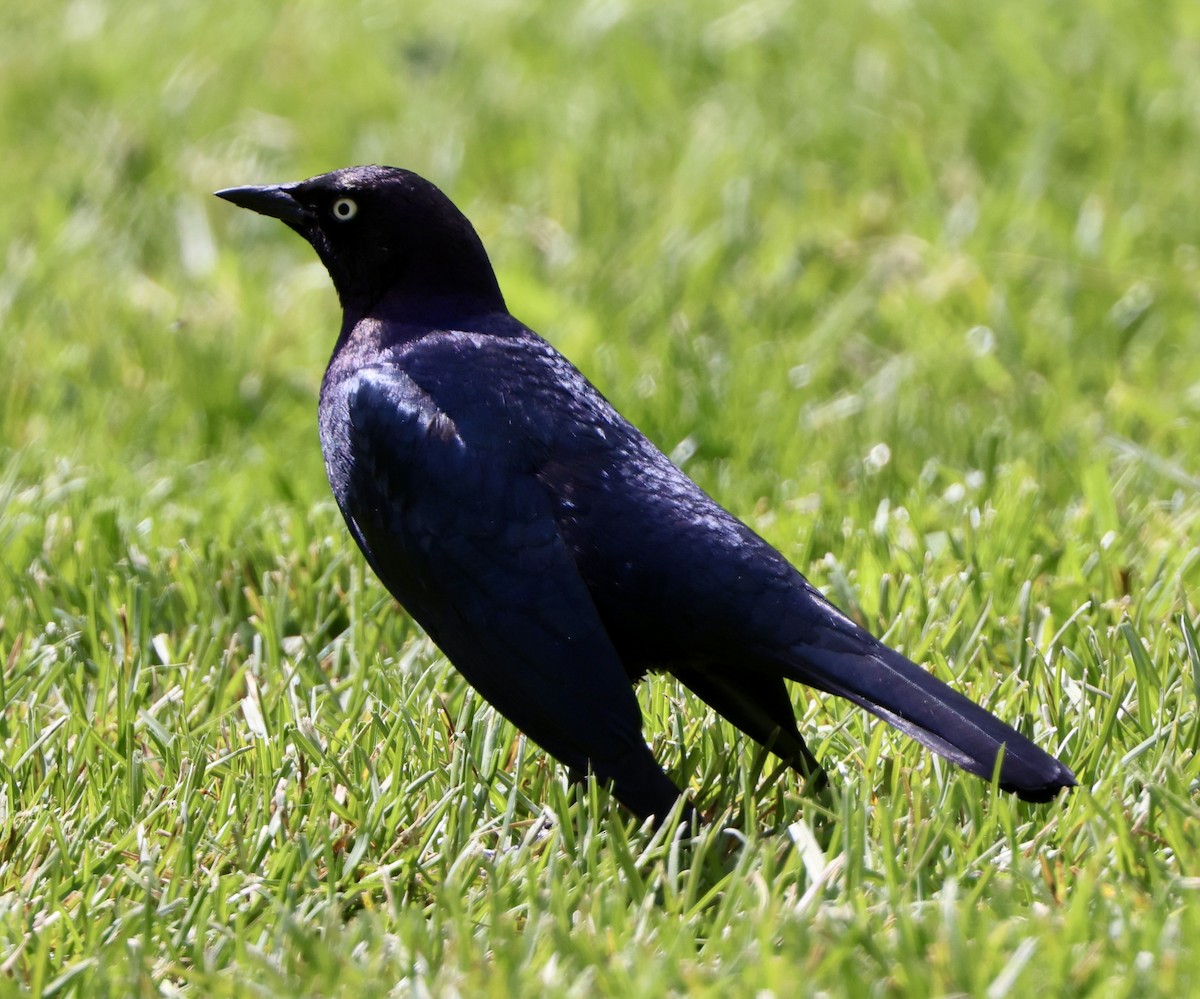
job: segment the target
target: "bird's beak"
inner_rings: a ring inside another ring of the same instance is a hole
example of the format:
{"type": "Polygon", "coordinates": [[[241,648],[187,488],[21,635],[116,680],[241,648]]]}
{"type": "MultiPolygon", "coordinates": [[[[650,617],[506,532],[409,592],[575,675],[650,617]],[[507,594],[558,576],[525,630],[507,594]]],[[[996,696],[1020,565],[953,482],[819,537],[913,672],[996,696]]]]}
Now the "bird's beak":
{"type": "Polygon", "coordinates": [[[215,192],[215,195],[236,205],[270,217],[276,218],[294,227],[302,226],[311,221],[312,216],[308,209],[293,197],[290,191],[290,185],[269,185],[228,188],[215,192]]]}

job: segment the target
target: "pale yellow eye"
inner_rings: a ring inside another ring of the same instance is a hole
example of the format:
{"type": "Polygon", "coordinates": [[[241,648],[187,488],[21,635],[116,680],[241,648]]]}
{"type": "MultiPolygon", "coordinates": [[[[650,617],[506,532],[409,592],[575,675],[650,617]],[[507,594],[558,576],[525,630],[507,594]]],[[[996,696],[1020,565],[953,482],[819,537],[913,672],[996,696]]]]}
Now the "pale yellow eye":
{"type": "Polygon", "coordinates": [[[346,197],[341,197],[334,201],[331,207],[331,212],[334,218],[340,221],[347,221],[355,217],[359,208],[353,199],[346,197]]]}

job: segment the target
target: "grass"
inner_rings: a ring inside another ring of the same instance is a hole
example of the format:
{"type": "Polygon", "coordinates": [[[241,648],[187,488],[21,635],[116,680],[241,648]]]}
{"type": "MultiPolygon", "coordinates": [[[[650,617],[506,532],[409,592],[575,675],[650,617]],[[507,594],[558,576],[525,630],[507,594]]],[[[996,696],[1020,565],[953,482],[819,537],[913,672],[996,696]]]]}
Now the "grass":
{"type": "Polygon", "coordinates": [[[822,6],[781,3],[523,4],[41,4],[17,0],[0,12],[0,146],[6,149],[0,272],[0,990],[44,995],[987,995],[1190,995],[1200,981],[1200,644],[1194,595],[1200,582],[1200,198],[1200,8],[1182,0],[962,6],[945,0],[822,6]],[[211,199],[218,186],[290,179],[364,160],[394,162],[431,176],[472,216],[490,249],[512,310],[567,352],[632,420],[866,625],[1070,761],[1083,786],[1061,804],[1029,807],[955,771],[849,706],[794,691],[797,708],[838,789],[828,809],[672,682],[654,678],[640,691],[655,752],[717,820],[691,845],[660,841],[591,787],[575,795],[560,771],[477,699],[365,569],[327,496],[315,435],[315,393],[338,319],[333,293],[309,250],[283,230],[211,199]]]}

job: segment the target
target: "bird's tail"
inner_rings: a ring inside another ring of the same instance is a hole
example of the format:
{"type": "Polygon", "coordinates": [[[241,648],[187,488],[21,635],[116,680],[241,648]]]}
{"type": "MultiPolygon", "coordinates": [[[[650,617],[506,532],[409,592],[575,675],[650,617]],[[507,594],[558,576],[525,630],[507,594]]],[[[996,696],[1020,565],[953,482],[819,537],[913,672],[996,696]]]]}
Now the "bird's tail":
{"type": "Polygon", "coordinates": [[[1027,801],[1042,802],[1052,800],[1062,788],[1075,786],[1076,780],[1070,769],[993,715],[901,655],[842,619],[829,629],[822,629],[819,642],[793,645],[791,666],[797,680],[843,697],[868,710],[967,771],[991,780],[1000,751],[1004,749],[999,775],[999,786],[1027,801]]]}

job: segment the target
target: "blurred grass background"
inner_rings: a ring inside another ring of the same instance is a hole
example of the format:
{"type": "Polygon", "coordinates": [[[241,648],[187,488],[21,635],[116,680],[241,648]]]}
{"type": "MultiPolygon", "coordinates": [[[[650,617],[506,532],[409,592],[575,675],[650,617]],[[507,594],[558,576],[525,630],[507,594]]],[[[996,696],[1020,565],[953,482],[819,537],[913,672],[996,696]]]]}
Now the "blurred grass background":
{"type": "Polygon", "coordinates": [[[1196,315],[1200,254],[1200,7],[1182,0],[960,5],[944,1],[582,3],[9,3],[0,10],[0,461],[0,698],[0,986],[46,994],[573,994],[1093,994],[1186,994],[1200,973],[1197,767],[1200,336],[1196,315]],[[364,569],[327,495],[315,430],[316,389],[339,322],[334,294],[310,250],[285,230],[212,199],[219,186],[290,180],[357,162],[392,162],[429,176],[467,212],[488,246],[512,311],[565,351],[638,426],[866,624],[1065,756],[1085,785],[1064,807],[1033,808],[990,793],[844,706],[795,697],[842,793],[828,815],[673,683],[646,684],[647,731],[658,753],[737,840],[711,830],[688,852],[648,837],[597,792],[572,802],[561,774],[472,696],[364,569]]]}

